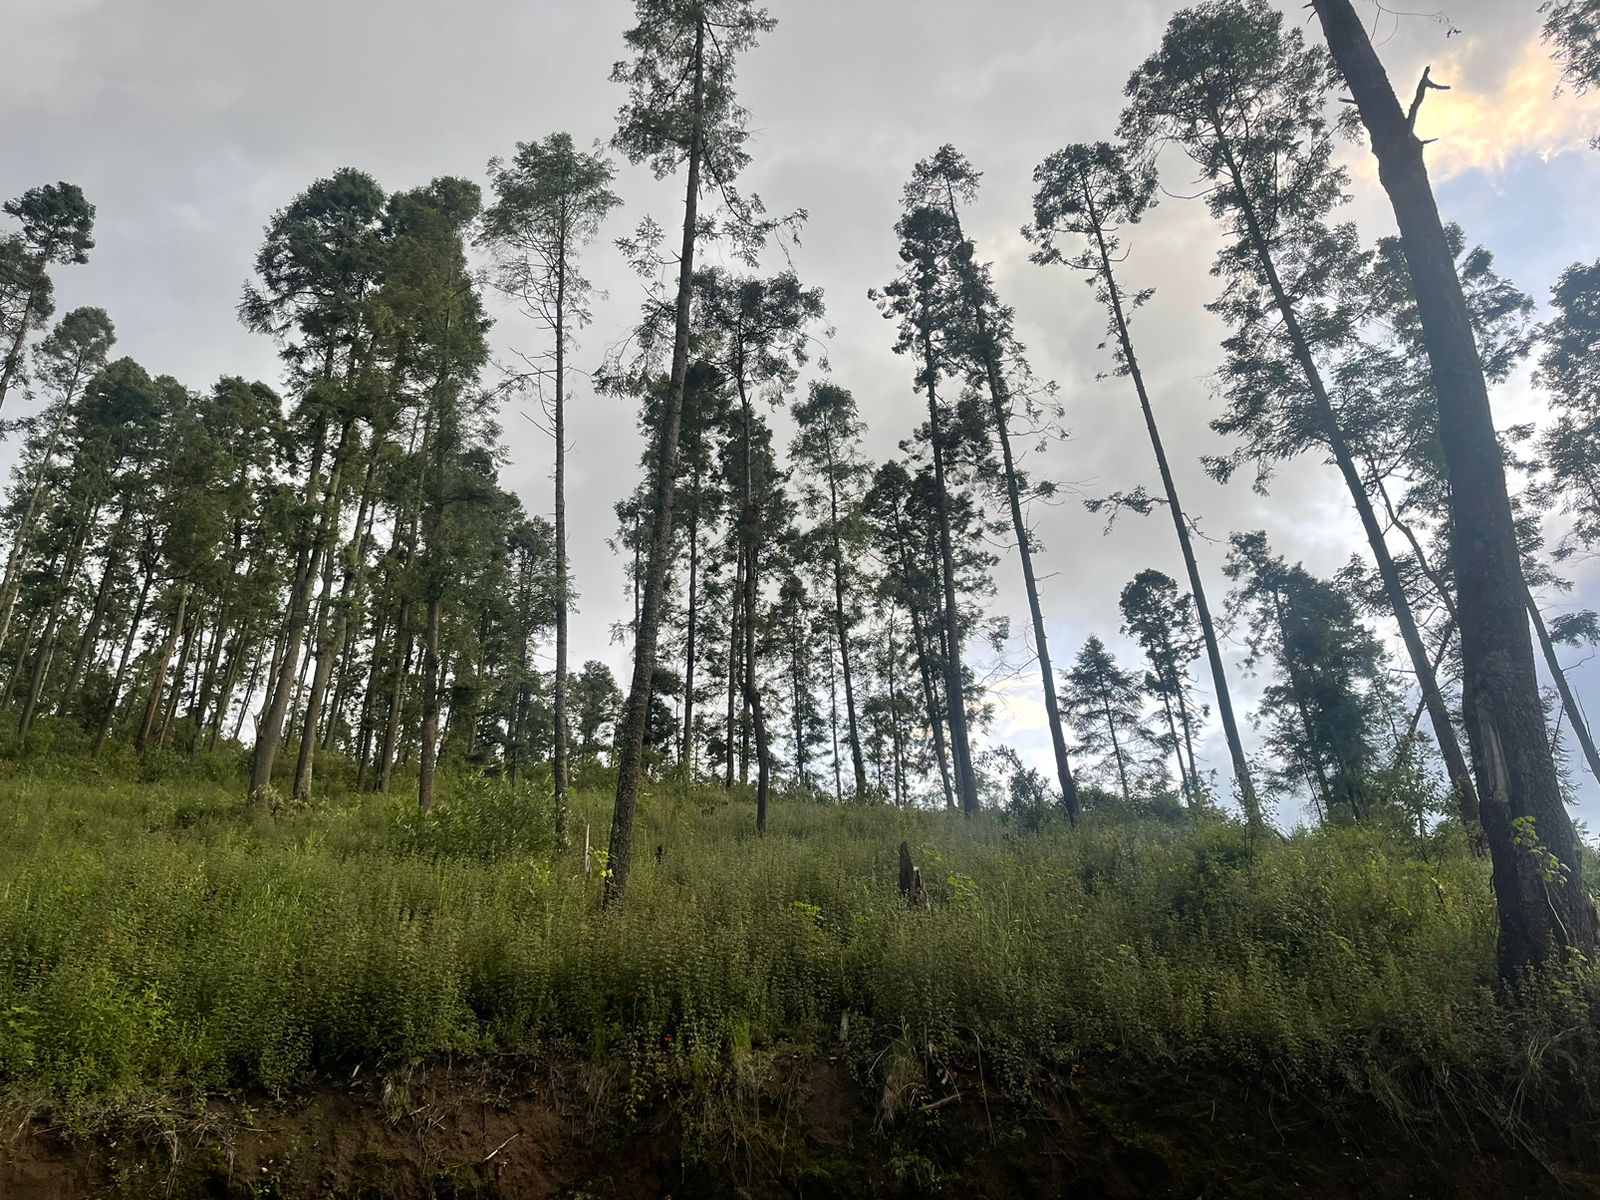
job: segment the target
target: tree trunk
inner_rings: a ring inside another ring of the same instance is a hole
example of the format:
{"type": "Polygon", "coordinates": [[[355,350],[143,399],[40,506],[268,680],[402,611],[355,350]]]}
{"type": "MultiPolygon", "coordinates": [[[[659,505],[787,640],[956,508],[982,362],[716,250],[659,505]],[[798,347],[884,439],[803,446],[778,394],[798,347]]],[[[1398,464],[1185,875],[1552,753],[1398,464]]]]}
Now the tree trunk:
{"type": "Polygon", "coordinates": [[[723,789],[731,791],[734,782],[738,692],[741,675],[739,650],[742,644],[740,610],[743,594],[743,575],[744,563],[742,554],[736,554],[735,576],[730,594],[730,612],[728,630],[728,661],[726,699],[726,722],[725,731],[726,751],[723,789]]]}
{"type": "MultiPolygon", "coordinates": [[[[344,647],[353,592],[357,587],[365,565],[367,522],[380,445],[380,438],[375,433],[368,458],[340,596],[336,602],[332,594],[335,560],[331,545],[324,552],[321,587],[321,616],[315,650],[315,665],[307,695],[295,770],[293,792],[296,801],[303,804],[312,799],[315,756],[323,707],[336,662],[344,647]]],[[[337,537],[337,498],[335,498],[334,536],[337,537]]]]}
{"type": "Polygon", "coordinates": [[[656,659],[658,629],[672,543],[672,521],[688,354],[698,199],[703,148],[706,20],[703,10],[697,22],[685,208],[675,319],[675,337],[667,404],[660,430],[655,487],[655,522],[636,639],[634,672],[617,739],[618,780],[608,854],[608,871],[603,896],[604,904],[618,903],[625,893],[632,860],[632,840],[656,659]]]}
{"type": "Polygon", "coordinates": [[[928,296],[922,296],[922,335],[933,463],[935,474],[935,504],[943,598],[943,621],[946,639],[945,670],[946,699],[954,764],[955,789],[964,814],[970,817],[977,810],[978,802],[968,732],[960,649],[962,637],[955,585],[955,567],[949,519],[942,422],[936,391],[936,369],[932,347],[928,296]]]}
{"type": "Polygon", "coordinates": [[[555,851],[560,854],[567,850],[569,820],[567,700],[569,598],[565,485],[565,342],[566,244],[563,235],[557,256],[557,286],[555,304],[555,371],[553,429],[555,442],[554,473],[554,524],[556,589],[555,622],[555,661],[553,687],[553,737],[552,768],[555,808],[555,851]]]}
{"type": "Polygon", "coordinates": [[[1164,691],[1161,695],[1164,718],[1172,741],[1179,774],[1180,789],[1193,807],[1193,795],[1175,717],[1170,697],[1164,691]]]}
{"type": "MultiPolygon", "coordinates": [[[[272,771],[299,666],[301,648],[310,615],[312,592],[322,551],[331,536],[331,522],[343,461],[353,422],[346,422],[321,504],[315,532],[301,551],[292,587],[284,641],[285,650],[273,680],[269,681],[269,693],[256,733],[249,789],[252,797],[271,782],[272,771]]],[[[306,489],[306,503],[315,495],[325,449],[325,437],[319,426],[306,489]]]]}
{"type": "Polygon", "coordinates": [[[1117,769],[1123,800],[1131,800],[1131,792],[1129,787],[1123,753],[1116,732],[1116,725],[1108,701],[1104,701],[1103,706],[1117,769]]]}
{"type": "Polygon", "coordinates": [[[440,706],[440,682],[441,668],[439,650],[442,600],[436,596],[431,598],[428,605],[422,668],[423,680],[423,697],[420,736],[419,771],[419,808],[425,812],[431,808],[435,797],[435,772],[437,759],[440,706]]]}
{"type": "MultiPolygon", "coordinates": [[[[87,536],[96,512],[92,509],[79,523],[67,551],[37,651],[37,656],[18,729],[18,740],[25,744],[40,702],[46,678],[54,651],[60,616],[73,581],[87,536]]],[[[17,668],[19,671],[22,661],[19,657],[17,668]]]]}
{"type": "Polygon", "coordinates": [[[747,560],[744,614],[744,693],[751,715],[757,758],[757,834],[765,834],[769,793],[770,751],[762,699],[756,676],[756,646],[759,534],[761,518],[759,508],[752,502],[746,509],[746,554],[747,560]]]}
{"type": "Polygon", "coordinates": [[[1142,373],[1135,354],[1111,260],[1089,192],[1085,188],[1091,223],[1095,226],[1102,275],[1108,288],[1117,337],[1138,397],[1182,555],[1207,654],[1219,718],[1224,730],[1241,805],[1251,828],[1259,830],[1264,822],[1233,708],[1218,639],[1194,551],[1186,514],[1181,504],[1142,373]]]}
{"type": "Polygon", "coordinates": [[[844,574],[842,548],[839,536],[839,513],[837,479],[831,436],[828,441],[828,458],[830,521],[835,624],[846,703],[847,726],[855,783],[857,801],[863,800],[866,792],[866,777],[859,735],[849,651],[849,632],[846,615],[844,574]]]}
{"type": "Polygon", "coordinates": [[[691,488],[693,499],[688,533],[689,551],[689,568],[687,600],[684,705],[680,735],[679,762],[686,781],[692,781],[694,774],[694,715],[699,586],[699,526],[701,491],[698,463],[694,472],[691,488]]]}
{"type": "MultiPolygon", "coordinates": [[[[983,362],[996,438],[1001,449],[1005,488],[1028,600],[1048,724],[1062,799],[1070,824],[1076,825],[1078,816],[1077,788],[1071,772],[1056,691],[1056,686],[1034,568],[1030,535],[1023,513],[1009,430],[1009,391],[1002,374],[998,358],[999,349],[989,331],[986,308],[976,294],[969,260],[966,271],[968,307],[974,321],[983,362]]],[[[949,207],[958,240],[966,246],[952,189],[947,185],[949,207]]]]}
{"type": "MultiPolygon", "coordinates": [[[[379,791],[386,794],[390,791],[402,727],[405,681],[410,668],[414,647],[414,635],[409,629],[405,629],[398,639],[384,728],[381,744],[378,777],[379,791]]],[[[405,606],[402,606],[401,623],[405,622],[405,606]]]]}
{"type": "Polygon", "coordinates": [[[137,632],[143,619],[150,589],[154,578],[154,557],[152,553],[147,562],[140,590],[123,644],[106,708],[91,756],[98,757],[108,739],[115,720],[121,689],[125,678],[137,632]]]}
{"type": "Polygon", "coordinates": [[[158,747],[164,748],[168,745],[183,689],[183,678],[194,647],[201,635],[198,619],[191,619],[183,630],[182,641],[177,662],[173,672],[173,684],[159,729],[158,747]]]}
{"type": "Polygon", "coordinates": [[[1600,757],[1587,724],[1578,706],[1565,672],[1561,665],[1547,628],[1536,603],[1530,593],[1527,598],[1527,607],[1546,663],[1561,699],[1569,723],[1582,749],[1591,774],[1600,781],[1600,757]]]}
{"type": "Polygon", "coordinates": [[[913,644],[923,691],[935,756],[947,808],[954,808],[956,804],[944,734],[944,722],[931,667],[931,660],[920,612],[915,603],[913,585],[901,529],[900,565],[907,592],[908,609],[913,633],[913,644]]]}
{"type": "Polygon", "coordinates": [[[142,756],[148,746],[165,686],[166,672],[185,621],[190,588],[186,582],[180,589],[178,606],[172,623],[171,629],[153,666],[151,685],[139,731],[135,741],[135,749],[142,756]]]}
{"type": "MultiPolygon", "coordinates": [[[[237,631],[232,643],[227,649],[221,682],[218,688],[215,701],[210,707],[206,744],[207,751],[215,751],[223,725],[226,720],[238,681],[239,667],[250,643],[251,623],[248,617],[237,631]]],[[[254,689],[259,656],[252,667],[242,708],[247,707],[249,694],[254,689]]]]}

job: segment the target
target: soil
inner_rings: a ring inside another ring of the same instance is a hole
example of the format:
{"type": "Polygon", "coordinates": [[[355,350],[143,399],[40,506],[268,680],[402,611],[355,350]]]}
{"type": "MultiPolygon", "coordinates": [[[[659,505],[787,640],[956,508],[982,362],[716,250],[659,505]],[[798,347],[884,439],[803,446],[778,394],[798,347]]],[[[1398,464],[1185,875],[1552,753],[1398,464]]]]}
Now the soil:
{"type": "Polygon", "coordinates": [[[77,1135],[38,1119],[9,1120],[0,1134],[0,1198],[7,1200],[260,1198],[264,1200],[422,1200],[426,1198],[798,1198],[899,1197],[1246,1198],[1516,1200],[1523,1197],[1600,1197],[1600,1130],[1572,1128],[1539,1143],[1443,1118],[1402,1127],[1360,1103],[1290,1098],[1241,1080],[1171,1073],[1131,1079],[1111,1064],[1081,1064],[1065,1079],[1042,1081],[1027,1104],[1005,1100],[974,1070],[946,1067],[896,1082],[861,1083],[844,1056],[784,1054],[713,1086],[683,1087],[629,1110],[623,1075],[574,1064],[438,1065],[375,1079],[355,1077],[278,1103],[213,1102],[198,1112],[144,1111],[77,1135]]]}

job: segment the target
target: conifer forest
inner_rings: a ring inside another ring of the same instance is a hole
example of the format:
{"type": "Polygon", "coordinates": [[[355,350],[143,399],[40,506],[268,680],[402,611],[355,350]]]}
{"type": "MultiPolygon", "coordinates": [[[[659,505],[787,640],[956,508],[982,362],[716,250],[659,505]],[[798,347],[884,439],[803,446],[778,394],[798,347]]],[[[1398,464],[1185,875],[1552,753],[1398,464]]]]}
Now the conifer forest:
{"type": "Polygon", "coordinates": [[[0,430],[0,1200],[64,1197],[1598,1197],[1600,1181],[1600,703],[1600,9],[1600,0],[1444,0],[1436,13],[1365,0],[1143,0],[1118,7],[1019,0],[508,0],[249,6],[0,0],[0,430]]]}

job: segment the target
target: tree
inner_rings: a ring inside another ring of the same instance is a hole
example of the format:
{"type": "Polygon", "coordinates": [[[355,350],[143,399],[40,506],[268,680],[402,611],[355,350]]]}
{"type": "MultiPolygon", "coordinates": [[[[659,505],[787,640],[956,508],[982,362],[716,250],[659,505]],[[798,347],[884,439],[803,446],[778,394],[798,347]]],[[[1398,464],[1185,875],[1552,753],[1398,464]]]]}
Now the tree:
{"type": "Polygon", "coordinates": [[[45,408],[25,424],[29,435],[23,462],[27,472],[13,501],[17,506],[12,541],[0,587],[0,648],[4,647],[15,609],[26,547],[45,503],[45,494],[64,435],[84,387],[104,368],[115,339],[114,325],[103,309],[82,307],[66,314],[35,351],[37,380],[47,394],[45,408]]]}
{"type": "MultiPolygon", "coordinates": [[[[857,799],[863,799],[867,785],[855,694],[855,674],[852,669],[852,633],[856,620],[854,599],[859,573],[856,561],[864,535],[858,509],[868,469],[861,455],[860,441],[865,428],[851,392],[831,383],[814,383],[806,400],[795,407],[796,434],[790,452],[805,481],[802,495],[816,522],[815,533],[829,574],[833,601],[833,628],[845,695],[848,738],[857,799]]],[[[797,751],[806,743],[803,734],[796,733],[797,751]]]]}
{"type": "MultiPolygon", "coordinates": [[[[36,560],[50,580],[34,594],[34,615],[43,617],[19,725],[19,737],[25,740],[44,693],[64,617],[106,509],[118,511],[109,540],[118,549],[138,504],[149,504],[150,473],[153,461],[176,453],[177,442],[158,447],[161,418],[184,404],[183,390],[170,378],[154,380],[134,361],[122,358],[91,379],[64,435],[65,446],[59,488],[36,531],[36,560]]],[[[20,675],[27,639],[19,648],[14,678],[20,675]]]]}
{"type": "Polygon", "coordinates": [[[1124,587],[1120,599],[1125,631],[1143,647],[1151,668],[1145,689],[1162,702],[1184,791],[1191,807],[1198,807],[1204,797],[1193,747],[1194,714],[1189,668],[1201,649],[1202,637],[1197,631],[1193,597],[1179,592],[1176,582],[1161,572],[1149,568],[1124,587]]]}
{"type": "Polygon", "coordinates": [[[1562,558],[1576,549],[1588,549],[1600,542],[1600,402],[1600,262],[1573,265],[1562,272],[1551,292],[1552,318],[1537,331],[1541,348],[1536,381],[1547,393],[1555,419],[1540,437],[1539,447],[1546,474],[1541,490],[1548,502],[1560,506],[1572,515],[1573,523],[1562,558]]]}
{"type": "Polygon", "coordinates": [[[539,364],[533,372],[540,386],[547,378],[552,386],[548,410],[554,447],[554,537],[556,596],[553,695],[554,747],[552,760],[557,848],[565,849],[568,838],[568,773],[567,660],[570,587],[567,551],[565,480],[567,365],[570,332],[588,324],[591,286],[578,269],[578,256],[620,199],[609,190],[614,168],[603,155],[577,152],[568,133],[556,133],[538,143],[521,143],[510,164],[492,159],[489,169],[496,200],[484,212],[479,238],[495,253],[497,286],[550,332],[554,345],[548,367],[539,364]]]}
{"type": "Polygon", "coordinates": [[[1034,223],[1023,232],[1037,247],[1032,259],[1042,265],[1060,262],[1088,273],[1098,300],[1107,310],[1115,372],[1130,377],[1142,412],[1185,567],[1207,655],[1217,705],[1243,809],[1252,826],[1261,826],[1261,814],[1235,716],[1218,640],[1193,547],[1189,519],[1182,506],[1131,336],[1131,314],[1153,295],[1148,289],[1125,296],[1115,275],[1115,266],[1124,256],[1116,230],[1136,223],[1153,203],[1156,177],[1149,165],[1132,162],[1125,148],[1103,143],[1070,145],[1050,156],[1035,169],[1034,223]],[[1055,240],[1062,235],[1078,235],[1088,242],[1077,254],[1065,253],[1055,240]]]}
{"type": "MultiPolygon", "coordinates": [[[[1542,39],[1552,47],[1552,57],[1560,64],[1563,83],[1581,95],[1600,85],[1600,0],[1545,0],[1539,10],[1545,18],[1542,28],[1542,39]]],[[[1590,143],[1600,150],[1600,131],[1590,143]]]]}
{"type": "Polygon", "coordinates": [[[1290,766],[1279,782],[1284,791],[1298,775],[1309,784],[1326,818],[1340,813],[1355,821],[1367,816],[1369,783],[1377,759],[1374,732],[1385,704],[1382,651],[1373,635],[1360,623],[1351,600],[1336,587],[1269,553],[1264,533],[1234,534],[1225,573],[1239,584],[1231,604],[1247,620],[1251,663],[1274,660],[1279,675],[1263,692],[1260,712],[1270,726],[1268,745],[1290,766]]]}
{"type": "Polygon", "coordinates": [[[977,811],[978,797],[965,700],[962,658],[963,629],[956,596],[956,568],[951,515],[953,482],[950,477],[962,431],[940,395],[940,384],[955,367],[947,336],[952,308],[960,303],[951,262],[957,251],[954,222],[947,210],[919,204],[909,192],[907,210],[897,223],[903,272],[881,291],[880,307],[886,318],[899,320],[895,352],[915,354],[914,384],[927,397],[928,417],[926,435],[933,467],[933,510],[941,571],[942,598],[940,624],[944,645],[945,691],[956,795],[967,816],[977,811]]]}
{"type": "Polygon", "coordinates": [[[487,399],[477,389],[478,376],[488,357],[486,338],[488,324],[466,256],[464,235],[481,208],[478,186],[462,179],[440,178],[424,188],[400,194],[391,201],[389,219],[394,232],[379,300],[406,329],[407,355],[422,389],[424,421],[418,573],[425,610],[419,767],[419,806],[425,811],[433,805],[445,669],[442,652],[446,602],[460,594],[466,576],[460,561],[486,543],[482,531],[468,529],[492,482],[492,468],[479,460],[488,430],[481,422],[487,399]]]}
{"type": "Polygon", "coordinates": [[[1332,165],[1332,132],[1323,113],[1334,78],[1330,59],[1320,48],[1307,48],[1298,29],[1285,34],[1282,16],[1262,0],[1213,0],[1175,15],[1158,50],[1130,77],[1121,128],[1132,143],[1147,148],[1169,139],[1179,143],[1210,184],[1208,206],[1230,234],[1213,270],[1226,281],[1223,295],[1211,306],[1233,326],[1223,378],[1233,409],[1215,424],[1224,431],[1284,420],[1283,410],[1304,406],[1346,485],[1368,541],[1465,819],[1476,820],[1477,795],[1401,577],[1326,386],[1318,358],[1352,339],[1357,311],[1352,284],[1359,262],[1354,225],[1329,226],[1325,217],[1346,199],[1344,171],[1332,165]]]}
{"type": "Polygon", "coordinates": [[[737,461],[724,475],[739,482],[729,511],[737,514],[738,576],[742,586],[738,606],[742,622],[742,689],[757,745],[758,773],[757,808],[758,826],[764,830],[771,766],[763,705],[757,684],[756,631],[760,621],[761,551],[777,526],[774,502],[782,500],[770,445],[770,433],[753,408],[753,391],[762,386],[779,399],[792,385],[805,361],[810,326],[823,317],[821,291],[802,287],[792,270],[770,279],[732,276],[715,269],[695,276],[700,353],[731,382],[738,405],[731,431],[738,446],[737,461]]]}
{"type": "Polygon", "coordinates": [[[611,671],[605,664],[596,660],[588,660],[573,679],[574,724],[577,737],[577,755],[592,760],[610,748],[615,724],[619,713],[622,697],[611,671]]]}
{"type": "Polygon", "coordinates": [[[1510,977],[1554,955],[1591,952],[1600,936],[1594,901],[1584,886],[1579,842],[1564,806],[1541,703],[1525,613],[1527,592],[1501,454],[1468,308],[1456,273],[1413,123],[1430,81],[1425,72],[1408,114],[1402,110],[1351,0],[1313,0],[1334,60],[1352,93],[1399,226],[1433,376],[1441,443],[1450,489],[1453,564],[1458,584],[1466,721],[1482,803],[1480,814],[1489,845],[1500,922],[1499,955],[1502,974],[1510,977]],[[1560,865],[1552,873],[1547,859],[1529,852],[1530,839],[1560,865]]]}
{"type": "Polygon", "coordinates": [[[96,207],[86,201],[78,185],[63,182],[36,187],[0,206],[0,210],[21,222],[21,231],[0,242],[0,334],[10,342],[0,363],[0,407],[20,373],[27,334],[42,327],[50,315],[52,287],[48,272],[50,265],[85,264],[94,245],[92,233],[96,207]]]}
{"type": "Polygon", "coordinates": [[[1140,692],[1136,678],[1120,666],[1099,637],[1091,636],[1076,656],[1072,668],[1063,676],[1063,687],[1070,723],[1080,739],[1080,748],[1103,768],[1108,761],[1113,767],[1123,799],[1133,798],[1129,772],[1139,769],[1139,750],[1150,738],[1144,725],[1140,692]]]}
{"type": "Polygon", "coordinates": [[[1000,452],[1002,480],[1024,580],[1058,782],[1069,821],[1076,823],[1078,803],[1059,713],[1047,636],[1033,563],[1034,538],[1023,513],[1023,495],[1026,482],[1018,466],[1012,443],[1013,428],[1020,417],[1035,418],[1037,409],[1028,396],[1019,397],[1007,372],[1027,372],[1022,348],[1015,338],[1012,310],[1000,304],[994,289],[990,267],[977,261],[975,244],[965,236],[960,219],[960,207],[975,200],[981,176],[953,146],[946,144],[931,158],[918,162],[906,190],[906,200],[942,208],[949,215],[957,246],[952,261],[960,303],[945,311],[960,322],[950,338],[967,362],[968,381],[987,392],[993,435],[1000,452]],[[1021,399],[1023,413],[1015,411],[1021,399]]]}
{"type": "Polygon", "coordinates": [[[673,515],[685,381],[688,368],[695,252],[702,229],[699,206],[703,175],[725,195],[730,195],[738,174],[747,161],[745,115],[733,92],[736,61],[776,24],[750,0],[635,0],[637,23],[624,37],[635,58],[614,68],[612,80],[629,85],[629,101],[621,110],[614,144],[634,163],[648,162],[659,179],[684,166],[686,171],[685,208],[679,257],[671,370],[656,452],[651,536],[634,651],[634,670],[618,736],[618,780],[609,849],[605,901],[613,904],[624,896],[632,860],[632,837],[649,715],[663,597],[673,546],[673,515]]]}
{"type": "Polygon", "coordinates": [[[300,394],[293,421],[308,461],[295,512],[294,560],[280,656],[257,725],[249,788],[253,797],[269,785],[301,663],[316,583],[336,542],[345,474],[352,464],[358,410],[348,385],[355,380],[369,335],[366,306],[381,274],[383,245],[379,225],[386,199],[372,177],[348,168],[315,183],[272,219],[255,265],[260,285],[247,284],[239,311],[245,326],[278,339],[293,388],[300,394]]]}

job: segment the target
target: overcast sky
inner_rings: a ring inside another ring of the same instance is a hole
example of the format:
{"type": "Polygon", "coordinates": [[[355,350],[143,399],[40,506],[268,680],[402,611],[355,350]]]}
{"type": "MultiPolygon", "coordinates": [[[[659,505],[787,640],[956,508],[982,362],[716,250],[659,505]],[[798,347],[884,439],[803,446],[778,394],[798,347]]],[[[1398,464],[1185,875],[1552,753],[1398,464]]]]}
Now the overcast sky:
{"type": "MultiPolygon", "coordinates": [[[[560,129],[582,144],[608,137],[622,90],[607,80],[633,9],[627,0],[21,0],[0,0],[0,34],[12,49],[0,79],[0,195],[61,178],[79,183],[99,210],[91,264],[58,272],[58,312],[83,303],[106,307],[119,328],[119,352],[199,389],[225,373],[279,381],[275,347],[239,326],[233,310],[268,217],[317,177],[354,165],[395,191],[446,173],[482,180],[487,159],[560,129]]],[[[886,457],[919,419],[909,368],[865,292],[893,277],[899,191],[913,161],[952,141],[985,173],[984,191],[967,224],[1016,318],[1037,374],[1059,382],[1072,438],[1027,467],[1090,494],[1157,483],[1141,420],[1126,381],[1100,380],[1102,315],[1070,272],[1031,266],[1017,228],[1029,217],[1032,166],[1061,144],[1111,135],[1129,71],[1157,46],[1173,0],[1126,0],[1118,5],[1039,0],[770,0],[779,27],[742,64],[740,90],[756,133],[745,183],[776,211],[804,207],[811,215],[794,262],[803,280],[827,292],[832,377],[855,393],[870,426],[869,453],[886,457]]],[[[1563,266],[1600,255],[1600,155],[1585,146],[1600,117],[1595,98],[1552,97],[1555,73],[1537,39],[1537,0],[1441,0],[1447,20],[1387,19],[1377,30],[1381,54],[1403,93],[1427,62],[1454,90],[1430,95],[1421,122],[1443,214],[1495,252],[1501,271],[1542,302],[1563,266]]],[[[1214,295],[1215,232],[1201,202],[1167,198],[1133,238],[1125,283],[1158,289],[1136,332],[1186,504],[1213,540],[1199,551],[1216,604],[1225,592],[1219,567],[1229,531],[1264,527],[1277,550],[1326,574],[1365,545],[1335,473],[1308,458],[1282,473],[1269,498],[1209,481],[1198,459],[1229,448],[1206,425],[1219,409],[1207,379],[1219,362],[1220,326],[1201,309],[1214,295]]],[[[624,679],[626,652],[608,634],[629,609],[620,566],[606,547],[614,502],[633,485],[639,449],[628,403],[579,391],[569,459],[573,565],[583,602],[573,630],[573,659],[605,658],[624,679]]],[[[1054,656],[1062,664],[1095,632],[1131,659],[1115,605],[1123,584],[1146,565],[1183,576],[1168,522],[1159,513],[1101,536],[1102,521],[1073,500],[1032,514],[1044,544],[1042,586],[1054,656]]],[[[626,201],[587,256],[586,271],[605,292],[577,359],[592,366],[635,320],[642,290],[610,243],[648,213],[670,227],[681,218],[678,187],[624,167],[616,188],[626,201]]],[[[549,442],[514,404],[506,413],[507,480],[534,513],[550,511],[549,442]]],[[[1036,675],[1025,670],[1006,684],[994,735],[1047,762],[1036,675]]],[[[1350,211],[1371,238],[1393,231],[1364,146],[1347,150],[1358,196],[1350,211]]],[[[1008,658],[1024,662],[1026,617],[1014,554],[997,566],[998,606],[1018,633],[1008,658]]],[[[1499,423],[1542,418],[1544,411],[1524,374],[1494,397],[1499,423]]],[[[498,352],[540,349],[537,333],[513,311],[496,308],[498,352]]],[[[1600,605],[1600,583],[1580,567],[1574,594],[1546,598],[1552,611],[1600,605]]],[[[1237,699],[1248,703],[1262,683],[1244,676],[1237,644],[1230,648],[1237,699]]],[[[1581,693],[1600,714],[1600,666],[1574,673],[1581,693]]],[[[1226,757],[1214,733],[1202,752],[1226,778],[1226,757]]],[[[1165,183],[1178,194],[1190,178],[1174,160],[1165,183]]],[[[1598,789],[1587,787],[1583,809],[1600,826],[1598,789]]]]}

